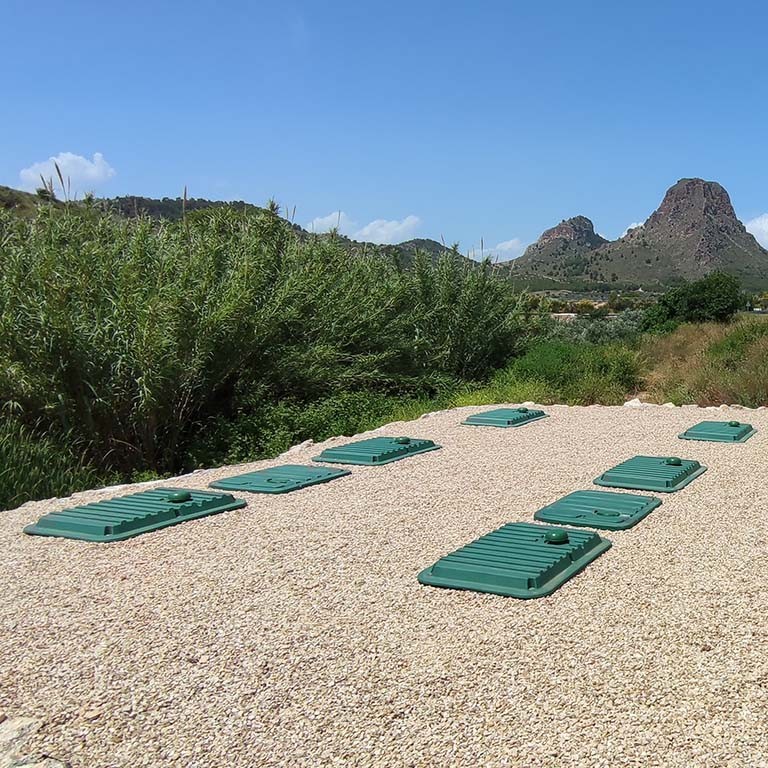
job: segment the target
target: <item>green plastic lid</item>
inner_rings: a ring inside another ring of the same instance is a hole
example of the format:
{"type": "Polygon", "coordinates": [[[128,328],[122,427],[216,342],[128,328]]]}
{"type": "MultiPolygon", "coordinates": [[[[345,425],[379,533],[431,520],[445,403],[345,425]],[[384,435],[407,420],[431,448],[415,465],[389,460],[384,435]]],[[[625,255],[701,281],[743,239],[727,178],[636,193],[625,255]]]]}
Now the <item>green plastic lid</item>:
{"type": "Polygon", "coordinates": [[[756,431],[751,424],[736,420],[724,421],[711,421],[707,420],[694,425],[677,436],[682,439],[715,442],[742,443],[751,438],[756,431]]]}
{"type": "Polygon", "coordinates": [[[646,516],[661,503],[657,498],[632,494],[590,490],[574,492],[563,497],[536,512],[534,518],[540,521],[553,524],[612,530],[622,530],[632,527],[646,516]]]}

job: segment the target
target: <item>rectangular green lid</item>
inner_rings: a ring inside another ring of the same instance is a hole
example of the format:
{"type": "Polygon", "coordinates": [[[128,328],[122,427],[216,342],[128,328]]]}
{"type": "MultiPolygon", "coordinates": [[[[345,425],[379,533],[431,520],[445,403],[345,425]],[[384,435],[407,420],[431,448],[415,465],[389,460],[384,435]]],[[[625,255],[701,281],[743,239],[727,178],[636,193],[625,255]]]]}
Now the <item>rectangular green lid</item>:
{"type": "Polygon", "coordinates": [[[526,407],[519,407],[517,408],[500,408],[475,414],[469,417],[462,423],[466,425],[487,426],[491,426],[504,428],[513,427],[517,427],[535,420],[546,418],[548,414],[541,410],[529,409],[526,407]]]}
{"type": "Polygon", "coordinates": [[[622,530],[631,528],[661,504],[661,500],[654,497],[604,491],[576,491],[537,511],[534,516],[536,520],[553,524],[560,524],[609,530],[622,530]]]}
{"type": "Polygon", "coordinates": [[[703,421],[691,427],[677,436],[682,439],[719,442],[743,443],[757,432],[751,425],[733,420],[734,421],[703,421]]]}
{"type": "Polygon", "coordinates": [[[282,494],[317,484],[324,483],[351,474],[350,470],[313,466],[289,465],[283,465],[226,478],[210,483],[210,487],[234,491],[243,491],[255,493],[282,494]]]}
{"type": "Polygon", "coordinates": [[[662,457],[636,456],[621,463],[603,474],[594,480],[595,485],[662,492],[673,492],[682,488],[708,469],[695,460],[681,459],[677,457],[662,457]]]}
{"type": "Polygon", "coordinates": [[[158,488],[108,500],[70,508],[44,515],[35,523],[24,528],[25,533],[34,535],[51,536],[97,542],[109,542],[118,541],[189,520],[243,507],[247,503],[228,494],[205,491],[168,488],[158,488]]]}
{"type": "Polygon", "coordinates": [[[418,575],[419,582],[426,585],[475,591],[525,599],[547,596],[612,546],[611,542],[590,531],[538,525],[529,523],[509,523],[444,557],[418,575]]]}
{"type": "Polygon", "coordinates": [[[436,450],[441,447],[430,440],[405,437],[377,437],[354,442],[337,447],[325,449],[319,456],[313,458],[314,461],[344,464],[371,465],[381,465],[402,459],[415,454],[436,450]]]}

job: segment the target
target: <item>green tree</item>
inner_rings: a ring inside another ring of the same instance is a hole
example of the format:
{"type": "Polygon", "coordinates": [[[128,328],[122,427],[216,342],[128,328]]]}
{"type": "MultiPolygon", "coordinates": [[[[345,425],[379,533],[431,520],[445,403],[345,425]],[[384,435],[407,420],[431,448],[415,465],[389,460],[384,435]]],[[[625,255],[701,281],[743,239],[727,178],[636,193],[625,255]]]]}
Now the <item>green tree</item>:
{"type": "Polygon", "coordinates": [[[721,272],[714,272],[703,279],[674,288],[663,295],[658,302],[647,310],[644,325],[645,329],[656,331],[668,329],[681,322],[726,322],[732,319],[744,303],[739,281],[734,277],[721,272]]]}

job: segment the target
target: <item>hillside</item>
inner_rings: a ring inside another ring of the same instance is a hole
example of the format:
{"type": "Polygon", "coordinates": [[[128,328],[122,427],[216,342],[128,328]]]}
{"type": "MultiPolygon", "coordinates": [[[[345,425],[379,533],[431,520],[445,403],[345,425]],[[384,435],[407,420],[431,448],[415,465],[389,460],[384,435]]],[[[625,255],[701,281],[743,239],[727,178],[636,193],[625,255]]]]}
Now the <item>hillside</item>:
{"type": "MultiPolygon", "coordinates": [[[[214,208],[230,207],[253,212],[264,211],[263,207],[242,201],[218,201],[199,198],[189,198],[185,201],[181,198],[168,198],[156,199],[137,196],[124,196],[120,197],[103,199],[99,202],[108,209],[128,217],[147,215],[153,218],[175,221],[181,220],[184,210],[190,212],[214,208]]],[[[403,264],[410,264],[416,251],[424,251],[434,259],[449,249],[437,241],[423,238],[413,239],[402,243],[385,245],[353,240],[341,234],[335,236],[353,252],[366,253],[377,252],[400,259],[403,264]]],[[[313,236],[299,225],[290,222],[295,231],[302,237],[313,236]]],[[[329,237],[326,233],[318,237],[329,237]]]]}
{"type": "Polygon", "coordinates": [[[584,278],[600,279],[598,274],[590,275],[589,263],[592,252],[609,241],[595,233],[592,221],[584,216],[577,216],[563,221],[556,226],[545,231],[537,241],[528,247],[523,255],[513,263],[515,267],[524,267],[525,271],[540,277],[544,276],[561,279],[584,278]]]}
{"type": "MultiPolygon", "coordinates": [[[[145,215],[158,220],[180,221],[184,214],[216,208],[230,207],[255,213],[263,211],[263,207],[242,201],[222,201],[199,198],[153,198],[131,195],[96,199],[96,203],[102,210],[129,218],[145,215]]],[[[353,240],[340,234],[335,235],[352,253],[375,253],[399,259],[404,266],[410,264],[416,252],[423,251],[435,259],[450,248],[434,240],[423,238],[414,239],[397,244],[378,244],[353,240]]],[[[0,208],[11,209],[22,215],[33,216],[42,200],[36,195],[0,185],[0,208]]],[[[301,237],[313,236],[309,232],[293,222],[288,222],[301,237]]],[[[331,235],[320,234],[321,239],[331,235]]],[[[56,205],[62,204],[55,200],[56,205]]]]}
{"type": "Polygon", "coordinates": [[[6,186],[0,185],[0,209],[13,210],[22,215],[32,215],[36,212],[38,203],[41,201],[36,195],[11,188],[6,186]]]}
{"type": "Polygon", "coordinates": [[[694,178],[680,180],[668,190],[660,206],[642,226],[633,229],[616,241],[607,241],[595,234],[591,221],[582,216],[567,220],[547,231],[518,259],[510,264],[511,274],[519,276],[528,275],[545,276],[560,280],[650,285],[669,285],[685,280],[694,280],[719,269],[734,275],[747,287],[768,286],[768,251],[761,247],[736,216],[727,191],[718,183],[694,178]]]}
{"type": "MultiPolygon", "coordinates": [[[[768,286],[768,254],[738,220],[726,190],[718,183],[695,178],[680,180],[668,190],[660,206],[645,223],[612,242],[596,233],[592,220],[582,215],[567,219],[547,230],[516,260],[494,265],[498,275],[511,278],[515,285],[537,291],[576,290],[635,287],[657,288],[699,278],[713,271],[722,270],[734,275],[749,289],[760,289],[768,286]]],[[[95,201],[101,209],[126,217],[142,215],[172,221],[181,220],[185,209],[188,213],[227,206],[258,213],[264,208],[242,201],[219,201],[200,198],[150,198],[138,196],[123,196],[95,201]]],[[[300,237],[336,237],[353,253],[372,253],[396,259],[404,266],[410,265],[417,250],[426,252],[433,260],[450,248],[432,239],[418,238],[395,244],[378,244],[356,241],[339,234],[313,235],[291,221],[292,226],[300,237]]],[[[33,215],[41,201],[36,195],[0,186],[0,208],[12,209],[25,216],[33,215]]]]}

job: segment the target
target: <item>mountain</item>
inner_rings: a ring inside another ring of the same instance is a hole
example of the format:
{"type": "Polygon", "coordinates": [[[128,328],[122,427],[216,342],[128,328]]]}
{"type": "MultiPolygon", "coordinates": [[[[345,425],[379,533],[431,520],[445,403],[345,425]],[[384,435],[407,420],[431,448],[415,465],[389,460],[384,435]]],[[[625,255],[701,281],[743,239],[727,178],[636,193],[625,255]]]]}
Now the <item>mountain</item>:
{"type": "Polygon", "coordinates": [[[13,210],[18,213],[25,216],[31,215],[35,213],[40,199],[35,195],[8,187],[0,185],[0,209],[4,209],[13,210]]]}
{"type": "Polygon", "coordinates": [[[610,241],[595,233],[592,221],[583,216],[578,216],[564,220],[559,224],[545,231],[538,240],[527,248],[523,255],[511,263],[515,268],[540,277],[567,278],[589,276],[590,255],[597,249],[610,241]]]}
{"type": "Polygon", "coordinates": [[[748,288],[768,285],[768,254],[737,218],[728,194],[719,183],[695,178],[680,180],[668,190],[660,206],[643,225],[630,230],[622,238],[609,242],[595,235],[590,220],[580,217],[568,220],[549,230],[510,266],[512,273],[552,277],[556,279],[653,285],[667,285],[699,278],[713,271],[721,270],[737,276],[748,288]]]}

